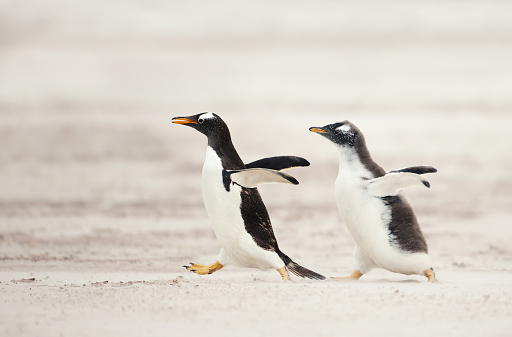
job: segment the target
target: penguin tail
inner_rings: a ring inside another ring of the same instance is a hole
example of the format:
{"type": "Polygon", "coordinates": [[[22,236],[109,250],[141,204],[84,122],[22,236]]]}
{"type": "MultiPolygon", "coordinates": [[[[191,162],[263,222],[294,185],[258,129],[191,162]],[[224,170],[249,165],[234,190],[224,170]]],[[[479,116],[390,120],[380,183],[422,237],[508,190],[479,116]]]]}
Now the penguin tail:
{"type": "Polygon", "coordinates": [[[308,269],[298,264],[291,260],[288,256],[281,252],[278,253],[285,264],[286,269],[297,276],[304,278],[307,278],[317,280],[324,280],[327,278],[326,277],[322,275],[308,269]]]}

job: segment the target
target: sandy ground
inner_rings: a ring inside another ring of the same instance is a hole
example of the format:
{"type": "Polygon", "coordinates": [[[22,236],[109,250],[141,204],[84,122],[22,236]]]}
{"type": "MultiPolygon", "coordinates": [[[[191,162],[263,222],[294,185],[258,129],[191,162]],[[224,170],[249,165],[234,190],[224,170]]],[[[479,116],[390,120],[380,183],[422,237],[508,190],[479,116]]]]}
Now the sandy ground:
{"type": "Polygon", "coordinates": [[[512,32],[511,3],[503,1],[439,2],[406,1],[314,2],[264,2],[90,1],[79,3],[53,0],[43,1],[0,1],[0,325],[1,336],[376,336],[448,336],[512,336],[512,158],[510,153],[512,118],[512,32]],[[189,115],[214,110],[229,124],[237,150],[247,162],[268,156],[290,154],[306,157],[312,166],[290,171],[300,182],[300,186],[261,186],[281,249],[302,265],[331,277],[351,273],[353,243],[337,212],[333,188],[337,170],[337,152],[323,139],[306,129],[349,118],[364,132],[374,159],[387,169],[420,164],[434,165],[440,172],[429,176],[432,189],[411,188],[406,193],[414,207],[428,242],[439,282],[427,284],[424,278],[374,270],[357,282],[311,282],[295,278],[283,283],[276,271],[227,268],[203,278],[180,267],[189,262],[212,263],[220,249],[202,206],[200,176],[206,139],[191,129],[169,123],[171,117],[189,115]]]}

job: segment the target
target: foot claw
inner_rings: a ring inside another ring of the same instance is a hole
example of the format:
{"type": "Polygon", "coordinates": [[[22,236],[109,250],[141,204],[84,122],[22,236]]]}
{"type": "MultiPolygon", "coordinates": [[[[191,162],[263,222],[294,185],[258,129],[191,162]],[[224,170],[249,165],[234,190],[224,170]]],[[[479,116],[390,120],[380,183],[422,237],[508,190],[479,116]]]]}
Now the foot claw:
{"type": "Polygon", "coordinates": [[[194,267],[194,263],[190,262],[190,265],[184,265],[183,267],[188,270],[194,272],[198,269],[194,268],[192,267],[194,267]]]}

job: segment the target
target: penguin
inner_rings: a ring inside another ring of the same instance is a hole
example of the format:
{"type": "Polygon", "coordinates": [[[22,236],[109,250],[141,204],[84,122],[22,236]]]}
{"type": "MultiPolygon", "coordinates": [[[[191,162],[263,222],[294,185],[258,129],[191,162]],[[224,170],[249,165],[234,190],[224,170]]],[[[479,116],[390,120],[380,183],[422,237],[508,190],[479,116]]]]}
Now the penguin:
{"type": "Polygon", "coordinates": [[[426,276],[429,282],[434,282],[435,275],[428,252],[428,246],[412,208],[400,190],[414,185],[430,187],[429,183],[421,174],[438,172],[432,166],[414,166],[387,172],[372,159],[361,131],[352,122],[344,121],[320,127],[312,127],[308,129],[323,136],[335,144],[340,154],[339,172],[335,185],[335,193],[339,212],[355,242],[354,252],[355,270],[350,276],[333,278],[338,280],[349,279],[358,279],[374,268],[382,268],[392,272],[408,275],[416,274],[426,276]]]}
{"type": "Polygon", "coordinates": [[[283,280],[287,280],[290,272],[300,277],[318,280],[324,280],[324,276],[303,267],[293,261],[280,250],[265,206],[257,188],[260,184],[271,183],[284,183],[297,185],[298,181],[293,177],[280,171],[288,168],[309,166],[309,162],[303,158],[291,156],[267,157],[245,165],[233,145],[228,127],[224,121],[215,113],[206,112],[191,116],[173,118],[171,122],[188,126],[206,135],[208,143],[202,174],[202,191],[204,204],[215,234],[221,245],[221,249],[214,263],[207,265],[192,263],[184,268],[201,275],[211,274],[228,265],[266,270],[273,268],[278,271],[283,280]]]}

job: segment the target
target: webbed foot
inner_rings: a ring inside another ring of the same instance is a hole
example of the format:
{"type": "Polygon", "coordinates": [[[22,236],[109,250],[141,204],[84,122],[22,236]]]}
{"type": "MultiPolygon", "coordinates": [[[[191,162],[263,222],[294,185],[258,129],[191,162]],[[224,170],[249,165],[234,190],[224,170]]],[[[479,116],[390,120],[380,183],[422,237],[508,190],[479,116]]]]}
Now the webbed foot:
{"type": "Polygon", "coordinates": [[[202,275],[212,274],[214,272],[223,268],[223,267],[224,266],[217,261],[209,265],[204,265],[196,264],[191,262],[189,266],[182,266],[188,270],[196,273],[202,275]]]}
{"type": "Polygon", "coordinates": [[[360,271],[356,270],[350,275],[346,277],[331,277],[331,279],[340,280],[357,280],[363,275],[360,271]]]}

